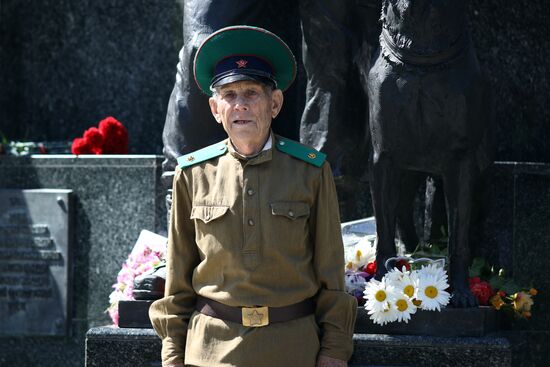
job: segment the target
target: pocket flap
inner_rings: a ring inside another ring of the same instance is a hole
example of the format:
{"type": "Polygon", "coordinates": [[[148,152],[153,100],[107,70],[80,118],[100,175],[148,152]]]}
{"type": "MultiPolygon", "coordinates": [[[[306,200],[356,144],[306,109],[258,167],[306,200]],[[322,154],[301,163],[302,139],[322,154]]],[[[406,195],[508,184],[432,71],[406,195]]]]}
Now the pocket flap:
{"type": "Polygon", "coordinates": [[[198,219],[205,223],[208,223],[216,219],[221,217],[228,211],[229,207],[227,206],[194,206],[192,209],[190,219],[198,219]]]}
{"type": "Polygon", "coordinates": [[[309,215],[310,211],[309,205],[304,202],[276,202],[270,204],[273,215],[279,215],[287,217],[289,219],[293,220],[297,218],[309,215]]]}

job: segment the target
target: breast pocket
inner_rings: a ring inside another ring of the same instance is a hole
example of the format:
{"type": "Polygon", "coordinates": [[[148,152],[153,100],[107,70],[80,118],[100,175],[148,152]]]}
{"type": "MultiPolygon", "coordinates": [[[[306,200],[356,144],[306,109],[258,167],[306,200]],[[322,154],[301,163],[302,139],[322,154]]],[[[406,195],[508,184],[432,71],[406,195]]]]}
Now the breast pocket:
{"type": "Polygon", "coordinates": [[[276,246],[280,248],[288,248],[297,251],[304,248],[308,240],[308,221],[310,213],[310,206],[304,202],[295,202],[289,201],[287,202],[274,202],[270,204],[272,224],[272,238],[277,241],[276,246]]]}
{"type": "Polygon", "coordinates": [[[195,221],[196,237],[195,239],[199,247],[206,253],[212,251],[217,251],[221,248],[221,244],[225,242],[229,233],[228,228],[230,226],[227,219],[229,210],[229,206],[219,206],[197,205],[192,208],[190,218],[195,221]]]}
{"type": "Polygon", "coordinates": [[[194,206],[192,209],[190,219],[199,219],[202,223],[206,224],[217,219],[221,218],[228,211],[229,207],[225,206],[194,206]]]}
{"type": "Polygon", "coordinates": [[[309,217],[310,209],[308,204],[304,202],[275,202],[270,204],[272,215],[277,216],[281,216],[293,221],[305,217],[309,217]]]}

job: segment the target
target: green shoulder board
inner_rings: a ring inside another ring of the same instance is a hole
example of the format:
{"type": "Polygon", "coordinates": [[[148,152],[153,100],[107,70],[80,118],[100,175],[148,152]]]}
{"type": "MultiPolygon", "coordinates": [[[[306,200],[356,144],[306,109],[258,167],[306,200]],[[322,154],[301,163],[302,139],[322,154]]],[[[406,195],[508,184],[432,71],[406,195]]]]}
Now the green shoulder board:
{"type": "Polygon", "coordinates": [[[279,136],[276,145],[279,150],[294,157],[304,161],[320,168],[324,162],[327,155],[312,148],[304,145],[295,141],[285,138],[279,136]]]}
{"type": "Polygon", "coordinates": [[[178,164],[182,169],[211,159],[219,156],[223,154],[228,150],[227,145],[224,141],[206,147],[188,154],[182,156],[177,159],[178,164]]]}

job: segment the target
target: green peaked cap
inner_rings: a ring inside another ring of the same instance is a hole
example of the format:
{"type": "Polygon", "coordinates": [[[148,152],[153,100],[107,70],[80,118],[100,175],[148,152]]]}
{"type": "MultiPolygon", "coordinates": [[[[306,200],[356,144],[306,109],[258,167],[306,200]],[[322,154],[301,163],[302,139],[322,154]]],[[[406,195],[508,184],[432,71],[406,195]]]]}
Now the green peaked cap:
{"type": "Polygon", "coordinates": [[[276,144],[277,149],[287,154],[304,161],[317,167],[321,167],[326,159],[326,154],[318,151],[310,147],[304,145],[295,141],[282,137],[278,137],[278,140],[276,144]]]}
{"type": "Polygon", "coordinates": [[[212,95],[210,88],[218,62],[228,57],[238,55],[250,55],[266,61],[273,68],[273,76],[278,88],[284,91],[291,85],[295,78],[297,69],[294,55],[288,46],[276,35],[262,28],[243,25],[237,25],[221,29],[211,34],[199,47],[194,58],[194,77],[199,88],[208,95],[212,95]]]}

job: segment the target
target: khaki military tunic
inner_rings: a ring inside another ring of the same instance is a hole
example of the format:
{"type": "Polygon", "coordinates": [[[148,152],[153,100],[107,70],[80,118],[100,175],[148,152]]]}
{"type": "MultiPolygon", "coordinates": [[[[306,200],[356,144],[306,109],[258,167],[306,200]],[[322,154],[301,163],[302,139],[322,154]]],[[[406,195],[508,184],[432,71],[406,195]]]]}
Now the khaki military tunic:
{"type": "Polygon", "coordinates": [[[154,327],[162,340],[162,359],[164,365],[184,361],[187,366],[287,366],[314,366],[318,353],[347,361],[352,353],[352,338],[357,306],[355,299],[344,292],[344,260],[336,193],[330,166],[325,161],[320,168],[280,151],[276,146],[282,142],[273,134],[273,147],[250,159],[240,156],[227,140],[228,149],[224,154],[183,169],[177,169],[173,186],[173,198],[167,255],[167,277],[165,297],[151,305],[150,316],[154,327]],[[232,306],[286,306],[313,297],[316,302],[316,314],[295,320],[254,328],[200,314],[194,310],[196,294],[232,306]]]}

